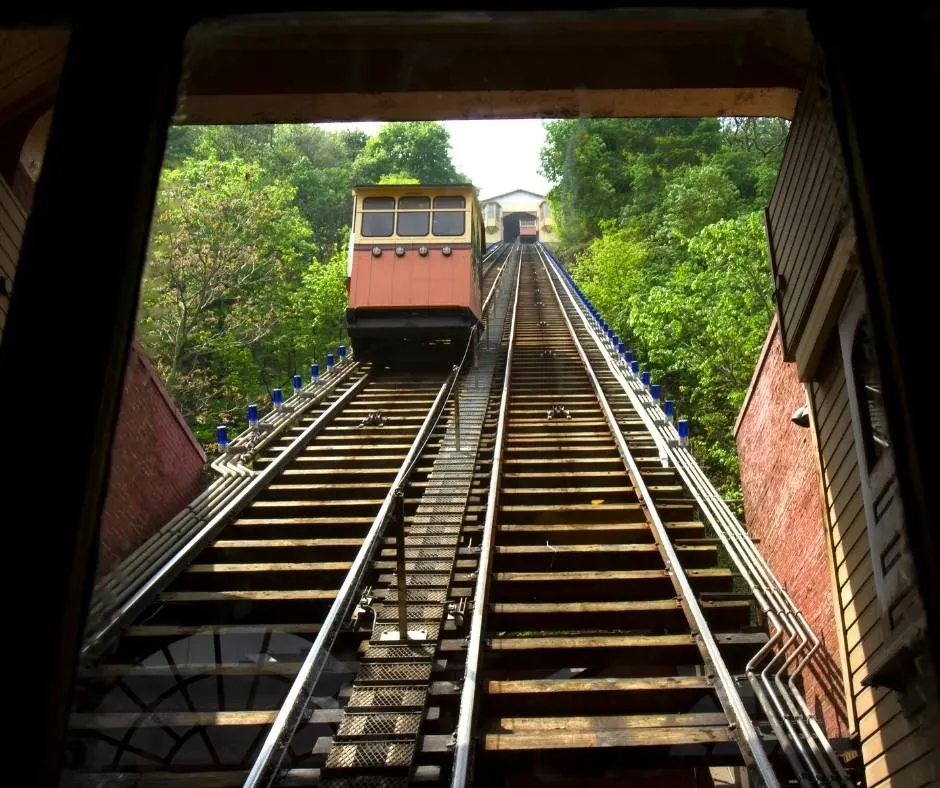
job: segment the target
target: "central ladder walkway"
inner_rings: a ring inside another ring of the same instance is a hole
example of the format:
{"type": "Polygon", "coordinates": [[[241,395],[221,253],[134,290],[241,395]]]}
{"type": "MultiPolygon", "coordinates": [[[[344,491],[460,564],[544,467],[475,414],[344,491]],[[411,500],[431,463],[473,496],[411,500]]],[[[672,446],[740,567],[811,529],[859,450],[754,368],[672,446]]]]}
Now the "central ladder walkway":
{"type": "Polygon", "coordinates": [[[363,655],[345,711],[322,772],[322,785],[326,788],[349,788],[353,786],[406,787],[413,770],[422,724],[428,707],[431,675],[447,617],[460,615],[458,599],[449,599],[463,521],[470,494],[483,425],[500,349],[501,330],[508,310],[517,261],[507,262],[488,320],[491,326],[480,346],[477,361],[458,384],[454,410],[419,503],[409,524],[403,514],[405,582],[401,583],[397,572],[381,576],[382,586],[375,591],[373,605],[375,619],[370,642],[363,655]],[[399,593],[406,587],[407,643],[400,633],[399,593]]]}

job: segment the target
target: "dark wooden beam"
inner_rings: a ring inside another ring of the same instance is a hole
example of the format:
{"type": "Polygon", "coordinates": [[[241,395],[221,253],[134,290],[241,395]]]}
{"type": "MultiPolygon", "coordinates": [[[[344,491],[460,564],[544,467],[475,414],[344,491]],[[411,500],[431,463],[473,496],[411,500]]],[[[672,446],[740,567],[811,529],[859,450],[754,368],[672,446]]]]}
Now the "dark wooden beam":
{"type": "Polygon", "coordinates": [[[380,120],[593,115],[791,115],[806,72],[811,43],[802,13],[794,10],[731,10],[626,9],[528,13],[504,12],[298,14],[287,23],[272,16],[242,17],[195,27],[189,41],[188,76],[177,121],[188,123],[247,123],[374,119],[380,120]]]}
{"type": "Polygon", "coordinates": [[[3,508],[10,565],[32,575],[30,598],[11,598],[16,645],[7,650],[7,675],[24,683],[20,719],[8,743],[34,786],[58,786],[70,695],[98,553],[98,531],[125,364],[133,333],[141,272],[168,123],[176,98],[184,32],[144,13],[132,20],[122,17],[91,20],[74,28],[59,91],[35,205],[25,231],[16,282],[0,353],[0,412],[7,414],[2,451],[3,508]],[[25,413],[24,392],[37,391],[52,374],[61,405],[25,413]],[[95,121],[104,102],[120,95],[120,110],[106,124],[95,121]]]}

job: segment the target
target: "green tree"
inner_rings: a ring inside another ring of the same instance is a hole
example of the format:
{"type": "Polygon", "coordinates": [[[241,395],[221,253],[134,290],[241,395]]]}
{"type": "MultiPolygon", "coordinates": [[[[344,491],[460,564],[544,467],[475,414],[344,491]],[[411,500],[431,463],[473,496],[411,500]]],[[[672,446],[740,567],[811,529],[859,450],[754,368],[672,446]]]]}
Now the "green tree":
{"type": "Polygon", "coordinates": [[[550,194],[562,240],[562,253],[574,260],[573,273],[597,307],[693,421],[693,447],[712,477],[730,492],[738,485],[733,426],[774,309],[760,211],[769,199],[789,128],[784,120],[752,119],[645,119],[567,120],[548,123],[541,159],[543,173],[555,182],[550,194]]]}
{"type": "Polygon", "coordinates": [[[734,489],[738,471],[732,431],[773,314],[774,303],[761,214],[755,213],[708,225],[688,242],[688,259],[675,269],[670,280],[631,297],[629,313],[630,330],[645,350],[650,368],[671,382],[694,426],[699,455],[726,489],[734,489]]]}
{"type": "Polygon", "coordinates": [[[278,330],[285,296],[302,281],[302,273],[312,258],[311,231],[293,204],[294,190],[290,184],[261,179],[257,166],[235,158],[224,161],[211,157],[203,160],[187,158],[181,167],[164,172],[154,218],[147,266],[144,275],[138,327],[140,336],[176,402],[201,439],[210,440],[219,404],[230,407],[248,395],[248,387],[261,388],[276,370],[276,361],[267,343],[278,330]]]}
{"type": "Polygon", "coordinates": [[[378,183],[383,176],[395,175],[415,179],[421,184],[446,184],[466,182],[468,178],[456,170],[451,159],[449,133],[441,123],[426,121],[409,122],[385,124],[374,137],[370,138],[356,158],[354,165],[354,173],[357,181],[363,183],[378,183]]]}

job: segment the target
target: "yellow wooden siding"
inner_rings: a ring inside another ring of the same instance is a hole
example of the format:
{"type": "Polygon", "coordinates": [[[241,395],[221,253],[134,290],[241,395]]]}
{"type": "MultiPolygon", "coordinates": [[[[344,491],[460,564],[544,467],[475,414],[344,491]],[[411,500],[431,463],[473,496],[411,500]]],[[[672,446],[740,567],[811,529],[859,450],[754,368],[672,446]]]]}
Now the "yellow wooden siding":
{"type": "Polygon", "coordinates": [[[847,220],[845,176],[838,145],[838,140],[827,97],[821,92],[819,77],[813,73],[801,93],[781,163],[780,170],[766,214],[772,265],[776,276],[776,296],[785,360],[792,361],[808,320],[841,231],[847,220]]]}
{"type": "Polygon", "coordinates": [[[868,788],[891,785],[915,788],[937,779],[934,757],[928,757],[937,740],[936,722],[923,723],[902,713],[897,693],[887,689],[861,686],[884,647],[880,605],[877,598],[855,446],[849,413],[848,393],[837,342],[834,335],[820,366],[821,379],[810,386],[817,418],[824,493],[828,510],[839,606],[837,613],[843,627],[852,699],[868,788]]]}

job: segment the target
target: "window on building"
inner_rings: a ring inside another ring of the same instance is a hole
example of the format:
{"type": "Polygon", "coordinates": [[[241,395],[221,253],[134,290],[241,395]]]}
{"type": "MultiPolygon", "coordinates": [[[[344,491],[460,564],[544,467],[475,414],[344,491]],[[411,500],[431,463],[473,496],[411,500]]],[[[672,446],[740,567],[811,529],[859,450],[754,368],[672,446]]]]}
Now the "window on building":
{"type": "Polygon", "coordinates": [[[389,237],[393,234],[395,213],[395,199],[391,197],[368,197],[363,199],[361,226],[360,232],[363,237],[389,237]]]}
{"type": "Polygon", "coordinates": [[[427,197],[403,197],[398,200],[397,234],[403,237],[427,236],[429,229],[431,200],[427,197]]]}
{"type": "Polygon", "coordinates": [[[865,453],[868,467],[873,469],[889,447],[879,370],[875,357],[869,317],[865,314],[859,322],[854,337],[852,351],[852,368],[855,379],[855,387],[860,399],[859,408],[865,453]]]}
{"type": "Polygon", "coordinates": [[[465,231],[465,212],[466,202],[464,197],[458,196],[443,196],[434,198],[434,210],[432,224],[432,234],[436,236],[450,237],[463,235],[465,231]]]}

